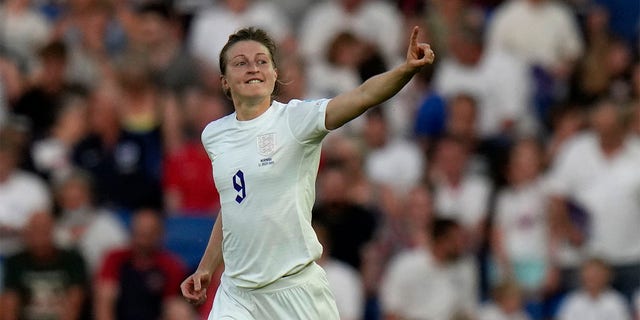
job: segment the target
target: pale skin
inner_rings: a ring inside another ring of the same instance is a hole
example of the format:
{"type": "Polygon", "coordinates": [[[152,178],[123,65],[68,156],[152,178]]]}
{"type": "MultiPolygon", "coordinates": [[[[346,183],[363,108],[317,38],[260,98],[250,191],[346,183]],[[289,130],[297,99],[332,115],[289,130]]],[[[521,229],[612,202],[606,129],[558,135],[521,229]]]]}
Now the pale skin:
{"type": "MultiPolygon", "coordinates": [[[[240,41],[232,46],[227,53],[227,69],[221,80],[223,89],[231,93],[237,119],[241,121],[254,119],[262,114],[270,107],[277,76],[270,53],[266,47],[255,41],[240,41]]],[[[367,110],[389,99],[401,90],[421,68],[433,62],[435,56],[429,45],[417,41],[419,27],[413,27],[405,62],[391,70],[370,78],[357,88],[334,97],[327,105],[325,120],[325,127],[330,130],[336,129],[362,114],[367,110]]],[[[203,303],[207,296],[206,289],[211,282],[211,276],[222,263],[222,214],[219,214],[214,225],[207,247],[196,271],[181,284],[182,295],[190,302],[197,305],[203,303]]]]}

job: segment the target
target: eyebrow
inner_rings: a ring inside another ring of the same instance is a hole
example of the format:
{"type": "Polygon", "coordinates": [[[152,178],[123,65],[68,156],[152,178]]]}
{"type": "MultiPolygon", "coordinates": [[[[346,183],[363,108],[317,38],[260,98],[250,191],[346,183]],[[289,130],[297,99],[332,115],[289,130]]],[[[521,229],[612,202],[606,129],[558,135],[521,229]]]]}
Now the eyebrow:
{"type": "MultiPolygon", "coordinates": [[[[239,58],[249,58],[244,54],[239,54],[235,56],[230,59],[231,60],[241,57],[239,58]]],[[[260,52],[256,54],[256,56],[261,55],[267,56],[268,58],[268,54],[260,52]]]]}

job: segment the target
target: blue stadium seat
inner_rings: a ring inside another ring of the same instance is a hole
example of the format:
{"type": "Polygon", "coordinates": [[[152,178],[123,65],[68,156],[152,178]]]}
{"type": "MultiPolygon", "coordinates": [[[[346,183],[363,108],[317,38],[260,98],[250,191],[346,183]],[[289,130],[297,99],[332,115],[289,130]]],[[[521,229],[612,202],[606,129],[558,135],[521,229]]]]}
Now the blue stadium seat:
{"type": "Polygon", "coordinates": [[[165,221],[165,247],[181,258],[185,263],[189,270],[195,270],[207,245],[211,230],[215,221],[215,217],[183,217],[178,216],[174,217],[168,217],[165,221]]]}

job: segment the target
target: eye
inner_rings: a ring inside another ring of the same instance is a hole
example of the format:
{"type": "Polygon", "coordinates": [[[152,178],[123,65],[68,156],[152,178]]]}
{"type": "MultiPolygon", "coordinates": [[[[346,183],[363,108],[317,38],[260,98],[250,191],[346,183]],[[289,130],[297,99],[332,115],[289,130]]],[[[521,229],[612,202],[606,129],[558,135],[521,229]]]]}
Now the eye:
{"type": "Polygon", "coordinates": [[[244,61],[238,61],[234,63],[233,66],[239,67],[242,66],[246,65],[246,62],[244,61]]]}
{"type": "Polygon", "coordinates": [[[268,64],[268,61],[264,59],[260,59],[256,62],[260,65],[263,65],[268,64]]]}

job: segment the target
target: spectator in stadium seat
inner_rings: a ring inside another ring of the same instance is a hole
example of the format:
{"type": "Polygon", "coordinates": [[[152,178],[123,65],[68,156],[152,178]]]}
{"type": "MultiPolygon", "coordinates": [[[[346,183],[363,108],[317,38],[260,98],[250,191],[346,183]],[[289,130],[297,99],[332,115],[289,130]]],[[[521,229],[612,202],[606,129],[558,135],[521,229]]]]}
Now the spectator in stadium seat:
{"type": "Polygon", "coordinates": [[[36,139],[41,138],[48,134],[59,110],[61,106],[62,99],[69,90],[75,89],[69,82],[66,77],[66,69],[68,62],[68,48],[62,41],[52,41],[38,49],[39,67],[33,76],[31,83],[17,99],[11,111],[15,114],[26,117],[30,122],[30,127],[32,138],[36,139]]]}
{"type": "Polygon", "coordinates": [[[490,48],[485,45],[480,25],[464,24],[450,31],[449,40],[451,54],[440,62],[439,66],[434,75],[434,89],[440,94],[449,99],[460,93],[465,93],[475,98],[477,103],[477,121],[476,126],[478,136],[482,139],[489,139],[498,136],[522,132],[531,133],[536,129],[536,122],[531,107],[532,91],[528,65],[523,60],[501,48],[490,48]]]}
{"type": "Polygon", "coordinates": [[[220,210],[219,196],[215,187],[212,175],[200,174],[211,170],[211,161],[206,152],[202,147],[199,133],[203,130],[208,123],[228,114],[229,110],[222,97],[214,92],[198,89],[192,93],[189,103],[185,104],[184,110],[177,110],[182,116],[179,141],[174,146],[166,148],[163,158],[162,184],[165,201],[165,210],[172,215],[216,215],[220,210]]]}
{"type": "Polygon", "coordinates": [[[555,0],[509,0],[502,3],[497,9],[488,27],[488,47],[506,50],[525,60],[528,64],[540,66],[556,77],[565,78],[570,75],[574,64],[583,52],[583,45],[577,23],[571,11],[562,2],[555,0]]]}
{"type": "Polygon", "coordinates": [[[300,50],[304,58],[308,61],[316,61],[323,58],[328,51],[330,42],[341,32],[349,32],[370,44],[374,48],[366,53],[378,52],[382,55],[385,65],[391,66],[397,63],[403,52],[403,27],[401,13],[388,2],[377,0],[332,0],[318,3],[308,9],[301,24],[299,36],[300,42],[300,50]]]}
{"type": "Polygon", "coordinates": [[[348,197],[348,182],[344,167],[337,166],[325,168],[318,174],[317,200],[312,215],[326,227],[329,242],[334,244],[331,251],[332,257],[348,264],[359,271],[361,265],[361,253],[365,245],[372,239],[376,226],[376,212],[355,202],[348,197]]]}
{"type": "Polygon", "coordinates": [[[35,212],[49,209],[52,203],[47,185],[42,179],[31,173],[22,170],[17,167],[20,155],[20,146],[18,142],[11,138],[8,128],[0,130],[0,257],[15,253],[23,247],[20,237],[21,230],[25,227],[30,216],[35,212]]]}
{"type": "Polygon", "coordinates": [[[64,248],[72,248],[78,250],[86,261],[90,275],[96,274],[106,253],[113,249],[126,245],[129,239],[128,233],[123,224],[111,211],[94,205],[93,182],[89,174],[79,169],[75,169],[54,183],[54,192],[57,205],[59,209],[59,217],[56,222],[55,237],[58,244],[64,248]]]}
{"type": "Polygon", "coordinates": [[[464,232],[461,226],[453,220],[447,219],[435,219],[431,225],[429,231],[431,243],[429,248],[418,248],[401,253],[393,259],[382,281],[380,293],[385,319],[448,320],[458,316],[471,316],[475,314],[478,300],[477,293],[477,281],[475,270],[469,268],[469,264],[464,263],[461,259],[465,250],[464,232]]]}
{"type": "Polygon", "coordinates": [[[396,255],[405,251],[430,247],[430,236],[427,231],[432,222],[433,216],[433,205],[432,192],[427,185],[418,185],[408,192],[405,197],[393,200],[395,208],[384,210],[374,237],[365,247],[362,254],[363,259],[361,272],[368,300],[367,317],[370,313],[379,312],[379,299],[381,280],[391,261],[396,255]]]}
{"type": "Polygon", "coordinates": [[[554,269],[550,263],[548,211],[550,206],[550,196],[547,192],[546,180],[542,173],[543,167],[542,147],[535,139],[525,138],[516,142],[511,149],[509,163],[507,167],[507,178],[508,184],[500,190],[497,196],[492,234],[492,251],[497,263],[496,267],[501,281],[512,279],[523,289],[525,303],[540,305],[546,293],[551,292],[557,284],[557,277],[554,269]]]}
{"type": "Polygon", "coordinates": [[[404,197],[410,190],[421,182],[427,165],[420,148],[411,140],[393,136],[389,127],[387,116],[382,106],[368,111],[365,115],[365,123],[362,129],[364,142],[366,146],[364,167],[367,175],[374,183],[390,188],[396,197],[404,197]]]}
{"type": "Polygon", "coordinates": [[[17,319],[62,319],[77,320],[81,318],[83,304],[87,295],[89,280],[82,257],[77,252],[59,249],[54,242],[54,218],[49,212],[37,212],[32,214],[23,233],[26,249],[18,254],[8,257],[5,261],[5,291],[0,298],[0,308],[6,320],[17,319]]]}
{"type": "MultiPolygon", "coordinates": [[[[551,236],[554,253],[554,262],[568,273],[574,273],[582,258],[586,255],[602,257],[613,269],[612,285],[630,301],[633,290],[640,285],[640,235],[637,228],[640,224],[640,204],[637,193],[640,188],[640,172],[636,166],[640,161],[640,143],[628,133],[628,121],[621,107],[609,100],[602,100],[594,105],[590,111],[590,129],[572,139],[562,147],[553,165],[550,177],[550,188],[553,197],[552,204],[551,236]]],[[[565,280],[573,278],[567,276],[562,276],[565,280]]]]}
{"type": "Polygon", "coordinates": [[[182,45],[182,33],[179,16],[172,9],[170,5],[160,1],[152,1],[141,5],[137,12],[137,18],[139,22],[140,35],[135,43],[130,46],[130,50],[139,51],[149,57],[151,78],[158,88],[169,91],[181,96],[194,87],[200,82],[200,67],[196,60],[182,45]]]}
{"type": "Polygon", "coordinates": [[[153,164],[160,161],[146,159],[157,155],[148,153],[140,136],[135,135],[122,128],[118,103],[121,97],[118,91],[112,85],[104,84],[92,92],[89,115],[90,134],[77,144],[74,149],[72,158],[76,166],[91,173],[95,180],[97,203],[111,209],[118,210],[133,210],[140,207],[147,206],[160,207],[162,202],[162,194],[159,180],[151,171],[149,163],[153,164]]]}
{"type": "Polygon", "coordinates": [[[35,10],[31,0],[9,0],[3,2],[0,6],[0,14],[3,18],[3,27],[0,31],[0,36],[3,49],[19,58],[19,63],[25,72],[32,72],[37,62],[37,51],[48,42],[51,35],[51,27],[45,17],[35,10]]]}
{"type": "Polygon", "coordinates": [[[76,144],[85,137],[88,132],[88,97],[86,93],[76,92],[78,93],[68,93],[62,98],[61,106],[55,116],[55,120],[50,131],[43,137],[33,142],[30,150],[34,168],[36,172],[51,182],[61,178],[72,170],[72,151],[76,144]]]}
{"type": "Polygon", "coordinates": [[[333,245],[330,241],[327,228],[322,222],[314,221],[312,224],[319,241],[323,247],[323,252],[317,263],[325,270],[330,289],[334,295],[341,320],[353,320],[362,319],[364,312],[364,287],[360,275],[356,269],[346,263],[331,257],[331,250],[333,245]]]}
{"type": "Polygon", "coordinates": [[[571,96],[573,101],[577,101],[583,104],[590,104],[596,102],[599,97],[610,95],[616,102],[626,102],[632,92],[631,85],[628,77],[631,71],[632,63],[632,58],[631,46],[623,40],[614,36],[609,27],[609,12],[603,7],[593,4],[586,13],[585,22],[585,37],[587,45],[583,56],[577,61],[575,73],[572,78],[571,96]]]}
{"type": "Polygon", "coordinates": [[[253,26],[262,28],[271,34],[276,42],[283,45],[283,48],[286,52],[287,42],[291,40],[292,32],[289,20],[275,2],[263,0],[221,0],[212,7],[197,13],[194,18],[189,36],[189,46],[192,53],[218,72],[218,60],[220,52],[228,39],[228,35],[244,27],[253,26]]]}
{"type": "Polygon", "coordinates": [[[596,258],[590,258],[581,266],[581,284],[580,289],[571,292],[562,303],[558,316],[558,320],[594,320],[598,319],[619,320],[630,320],[629,307],[626,299],[619,293],[609,287],[612,271],[604,261],[596,258]]]}
{"type": "Polygon", "coordinates": [[[474,251],[478,249],[484,237],[484,228],[491,190],[491,184],[486,177],[472,168],[471,153],[467,144],[456,137],[446,135],[438,140],[436,144],[429,171],[428,180],[433,184],[435,211],[436,216],[454,219],[462,225],[467,235],[470,248],[474,251]]]}
{"type": "Polygon", "coordinates": [[[179,294],[179,285],[186,273],[184,264],[175,256],[168,252],[162,247],[163,233],[163,220],[159,212],[149,209],[142,209],[135,212],[132,222],[131,239],[131,245],[123,249],[116,249],[108,253],[104,259],[95,284],[95,312],[96,320],[157,320],[161,315],[164,303],[179,294]]]}
{"type": "Polygon", "coordinates": [[[523,309],[523,298],[521,288],[516,282],[507,280],[500,283],[493,288],[492,300],[481,307],[478,314],[478,320],[529,320],[531,319],[523,309]]]}
{"type": "Polygon", "coordinates": [[[116,55],[121,53],[124,42],[124,33],[120,26],[113,18],[115,11],[113,3],[102,1],[70,1],[60,10],[60,14],[57,18],[55,30],[58,38],[64,42],[68,49],[68,61],[65,72],[67,79],[72,82],[79,84],[86,88],[92,89],[99,85],[101,81],[110,76],[113,70],[113,61],[116,55]]]}
{"type": "Polygon", "coordinates": [[[489,48],[504,50],[523,60],[529,65],[533,81],[532,85],[535,110],[539,121],[543,125],[547,124],[549,110],[554,104],[564,100],[569,90],[564,90],[567,86],[577,61],[584,52],[583,41],[574,15],[563,1],[553,0],[510,0],[504,2],[497,8],[487,28],[488,32],[487,40],[489,48]]]}

